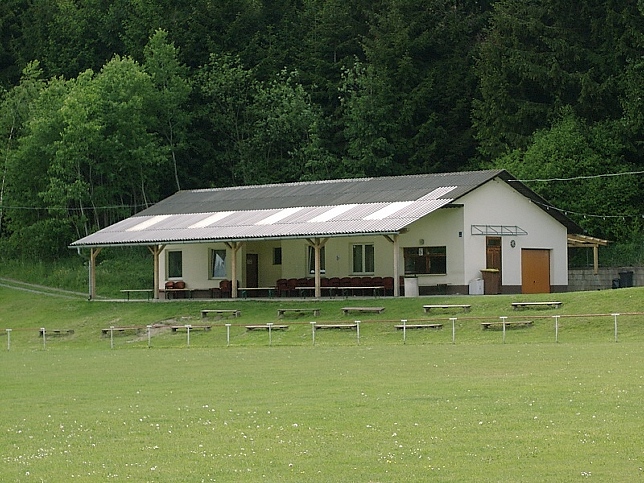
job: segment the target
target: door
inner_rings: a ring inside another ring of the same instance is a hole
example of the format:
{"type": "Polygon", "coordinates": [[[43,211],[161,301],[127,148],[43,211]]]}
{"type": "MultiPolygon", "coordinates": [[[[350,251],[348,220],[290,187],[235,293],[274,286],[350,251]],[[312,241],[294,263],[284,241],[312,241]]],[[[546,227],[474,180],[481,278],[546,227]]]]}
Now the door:
{"type": "Polygon", "coordinates": [[[484,277],[485,285],[484,290],[485,294],[497,294],[501,293],[502,281],[501,266],[502,268],[501,237],[486,237],[486,269],[491,270],[495,270],[498,272],[488,272],[484,273],[484,277]]]}
{"type": "Polygon", "coordinates": [[[258,254],[246,254],[246,281],[245,286],[251,288],[258,287],[258,275],[259,271],[258,264],[258,254]]]}
{"type": "Polygon", "coordinates": [[[522,293],[526,294],[531,293],[550,293],[550,251],[541,249],[522,249],[521,255],[522,293]]]}

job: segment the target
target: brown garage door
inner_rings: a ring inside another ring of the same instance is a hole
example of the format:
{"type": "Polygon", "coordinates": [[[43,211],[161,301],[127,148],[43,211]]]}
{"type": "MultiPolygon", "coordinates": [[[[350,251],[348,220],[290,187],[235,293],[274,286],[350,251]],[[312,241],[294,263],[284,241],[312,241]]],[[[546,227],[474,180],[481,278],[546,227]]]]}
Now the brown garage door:
{"type": "Polygon", "coordinates": [[[550,251],[539,249],[522,249],[521,259],[522,263],[522,293],[550,293],[550,251]]]}

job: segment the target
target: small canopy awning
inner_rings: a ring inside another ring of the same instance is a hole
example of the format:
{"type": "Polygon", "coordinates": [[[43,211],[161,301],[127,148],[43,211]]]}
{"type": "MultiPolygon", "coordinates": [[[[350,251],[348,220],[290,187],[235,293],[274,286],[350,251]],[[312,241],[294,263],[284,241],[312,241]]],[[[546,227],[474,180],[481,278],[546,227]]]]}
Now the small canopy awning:
{"type": "Polygon", "coordinates": [[[567,241],[569,248],[593,248],[593,260],[594,274],[598,273],[599,264],[598,261],[598,250],[599,246],[607,246],[610,242],[606,240],[585,235],[577,234],[568,234],[567,241]]]}

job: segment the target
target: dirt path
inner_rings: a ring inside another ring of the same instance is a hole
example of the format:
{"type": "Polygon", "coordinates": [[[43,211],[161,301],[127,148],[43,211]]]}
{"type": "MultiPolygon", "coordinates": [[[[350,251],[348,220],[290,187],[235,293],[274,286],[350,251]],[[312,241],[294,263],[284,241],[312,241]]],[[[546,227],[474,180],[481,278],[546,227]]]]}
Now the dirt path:
{"type": "Polygon", "coordinates": [[[87,299],[88,295],[87,293],[76,292],[52,287],[29,283],[7,278],[0,277],[0,287],[28,292],[47,296],[70,299],[77,299],[82,298],[87,299]]]}

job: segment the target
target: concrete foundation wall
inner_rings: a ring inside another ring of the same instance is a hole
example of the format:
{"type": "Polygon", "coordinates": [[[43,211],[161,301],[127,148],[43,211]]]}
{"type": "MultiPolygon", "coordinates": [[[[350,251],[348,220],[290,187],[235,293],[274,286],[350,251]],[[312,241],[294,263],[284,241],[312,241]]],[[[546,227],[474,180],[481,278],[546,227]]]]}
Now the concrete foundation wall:
{"type": "Polygon", "coordinates": [[[613,288],[613,279],[620,279],[620,272],[629,271],[633,271],[633,286],[644,286],[644,267],[607,267],[605,268],[600,268],[597,275],[594,274],[592,269],[569,269],[568,276],[569,280],[568,287],[568,291],[584,291],[609,289],[613,288]]]}

